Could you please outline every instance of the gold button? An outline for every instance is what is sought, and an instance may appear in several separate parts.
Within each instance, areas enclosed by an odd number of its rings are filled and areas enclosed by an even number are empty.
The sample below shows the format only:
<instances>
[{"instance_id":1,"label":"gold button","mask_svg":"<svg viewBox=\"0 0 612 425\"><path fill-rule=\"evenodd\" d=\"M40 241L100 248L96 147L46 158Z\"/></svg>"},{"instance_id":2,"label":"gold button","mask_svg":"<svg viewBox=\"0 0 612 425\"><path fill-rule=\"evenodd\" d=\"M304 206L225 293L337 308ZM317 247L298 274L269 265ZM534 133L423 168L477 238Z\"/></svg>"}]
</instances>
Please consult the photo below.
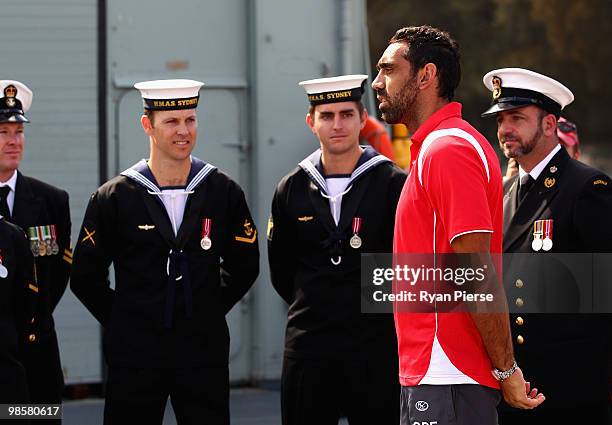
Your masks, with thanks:
<instances>
[{"instance_id":1,"label":"gold button","mask_svg":"<svg viewBox=\"0 0 612 425\"><path fill-rule=\"evenodd\" d=\"M519 297L519 298L516 299L516 305L517 307L521 307L525 304L524 303L523 299Z\"/></svg>"},{"instance_id":2,"label":"gold button","mask_svg":"<svg viewBox=\"0 0 612 425\"><path fill-rule=\"evenodd\" d=\"M522 288L524 285L523 281L521 279L517 279L515 283L516 287L518 288Z\"/></svg>"},{"instance_id":3,"label":"gold button","mask_svg":"<svg viewBox=\"0 0 612 425\"><path fill-rule=\"evenodd\" d=\"M522 324L523 326L524 322L523 318L519 316L520 317L517 317L515 321L517 325L521 326Z\"/></svg>"},{"instance_id":4,"label":"gold button","mask_svg":"<svg viewBox=\"0 0 612 425\"><path fill-rule=\"evenodd\" d=\"M28 339L29 339L30 342L34 342L36 340L36 336L34 334L30 334Z\"/></svg>"},{"instance_id":5,"label":"gold button","mask_svg":"<svg viewBox=\"0 0 612 425\"><path fill-rule=\"evenodd\" d=\"M520 345L522 345L524 343L524 339L523 336L519 335L518 335L516 339L517 343Z\"/></svg>"}]
</instances>

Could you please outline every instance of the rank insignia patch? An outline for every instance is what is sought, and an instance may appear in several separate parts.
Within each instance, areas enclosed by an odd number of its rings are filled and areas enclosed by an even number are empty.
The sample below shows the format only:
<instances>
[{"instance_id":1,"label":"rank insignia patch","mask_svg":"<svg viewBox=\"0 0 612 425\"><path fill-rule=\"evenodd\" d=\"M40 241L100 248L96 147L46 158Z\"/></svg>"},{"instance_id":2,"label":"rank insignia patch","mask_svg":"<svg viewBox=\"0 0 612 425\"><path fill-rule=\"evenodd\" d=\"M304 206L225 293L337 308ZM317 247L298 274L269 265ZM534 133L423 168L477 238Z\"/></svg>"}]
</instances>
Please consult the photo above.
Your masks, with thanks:
<instances>
[{"instance_id":1,"label":"rank insignia patch","mask_svg":"<svg viewBox=\"0 0 612 425\"><path fill-rule=\"evenodd\" d=\"M550 188L552 187L556 184L556 180L553 178L546 178L544 181L544 186L549 189Z\"/></svg>"},{"instance_id":2,"label":"rank insignia patch","mask_svg":"<svg viewBox=\"0 0 612 425\"><path fill-rule=\"evenodd\" d=\"M66 263L71 264L72 264L73 258L73 254L71 250L72 249L66 248L64 251L63 255L63 259Z\"/></svg>"},{"instance_id":3,"label":"rank insignia patch","mask_svg":"<svg viewBox=\"0 0 612 425\"><path fill-rule=\"evenodd\" d=\"M254 243L256 239L257 231L252 226L252 225L248 219L244 222L243 226L243 230L246 237L244 236L235 236L235 240L241 242L250 243Z\"/></svg>"},{"instance_id":4,"label":"rank insignia patch","mask_svg":"<svg viewBox=\"0 0 612 425\"><path fill-rule=\"evenodd\" d=\"M274 225L272 216L270 216L268 220L267 229L267 238L270 240L272 240L273 231Z\"/></svg>"},{"instance_id":5,"label":"rank insignia patch","mask_svg":"<svg viewBox=\"0 0 612 425\"><path fill-rule=\"evenodd\" d=\"M84 243L88 241L95 247L96 245L94 237L96 230L94 230L90 232L87 227L83 226L83 231L85 235L81 241L81 243Z\"/></svg>"}]
</instances>

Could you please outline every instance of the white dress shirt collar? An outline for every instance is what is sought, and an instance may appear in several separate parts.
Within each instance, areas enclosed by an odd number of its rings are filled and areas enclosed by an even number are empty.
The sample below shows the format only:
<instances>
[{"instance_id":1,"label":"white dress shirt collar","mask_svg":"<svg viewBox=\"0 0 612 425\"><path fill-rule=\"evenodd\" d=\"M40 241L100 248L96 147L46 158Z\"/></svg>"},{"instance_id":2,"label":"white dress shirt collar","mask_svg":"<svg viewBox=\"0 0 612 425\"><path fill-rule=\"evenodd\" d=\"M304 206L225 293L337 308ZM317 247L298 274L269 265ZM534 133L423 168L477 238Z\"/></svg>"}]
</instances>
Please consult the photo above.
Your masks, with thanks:
<instances>
[{"instance_id":1,"label":"white dress shirt collar","mask_svg":"<svg viewBox=\"0 0 612 425\"><path fill-rule=\"evenodd\" d=\"M536 180L550 161L556 154L561 148L561 144L557 144L547 156L532 169L529 173L532 178ZM519 180L527 174L527 173L519 164Z\"/></svg>"}]
</instances>

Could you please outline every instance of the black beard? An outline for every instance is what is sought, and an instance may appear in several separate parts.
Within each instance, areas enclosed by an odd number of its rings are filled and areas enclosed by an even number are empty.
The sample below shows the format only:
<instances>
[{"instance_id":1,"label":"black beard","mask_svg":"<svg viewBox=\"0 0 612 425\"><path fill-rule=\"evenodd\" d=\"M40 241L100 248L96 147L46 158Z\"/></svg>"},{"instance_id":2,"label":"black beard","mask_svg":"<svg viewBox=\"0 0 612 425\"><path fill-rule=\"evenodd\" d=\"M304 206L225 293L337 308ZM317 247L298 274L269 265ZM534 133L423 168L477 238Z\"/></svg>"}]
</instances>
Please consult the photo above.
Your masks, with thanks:
<instances>
[{"instance_id":1,"label":"black beard","mask_svg":"<svg viewBox=\"0 0 612 425\"><path fill-rule=\"evenodd\" d=\"M377 94L384 96L387 102L387 106L383 109L381 109L383 119L386 123L391 124L403 123L406 124L407 118L414 114L416 99L416 88L415 77L406 82L398 94L391 99L384 90L378 91Z\"/></svg>"}]
</instances>

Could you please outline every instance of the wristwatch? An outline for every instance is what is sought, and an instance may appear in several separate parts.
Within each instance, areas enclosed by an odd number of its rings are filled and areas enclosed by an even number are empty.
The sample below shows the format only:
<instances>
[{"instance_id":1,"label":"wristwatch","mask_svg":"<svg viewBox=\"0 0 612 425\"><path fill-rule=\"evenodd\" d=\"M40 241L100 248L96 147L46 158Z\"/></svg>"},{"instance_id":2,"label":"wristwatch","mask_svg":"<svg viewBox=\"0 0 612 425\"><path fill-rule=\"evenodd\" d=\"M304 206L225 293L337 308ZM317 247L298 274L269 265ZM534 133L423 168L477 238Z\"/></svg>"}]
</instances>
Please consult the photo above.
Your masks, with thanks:
<instances>
[{"instance_id":1,"label":"wristwatch","mask_svg":"<svg viewBox=\"0 0 612 425\"><path fill-rule=\"evenodd\" d=\"M515 360L514 359L512 367L511 368L505 371L501 371L495 367L492 371L493 376L500 382L502 382L507 379L517 370L518 366Z\"/></svg>"}]
</instances>

